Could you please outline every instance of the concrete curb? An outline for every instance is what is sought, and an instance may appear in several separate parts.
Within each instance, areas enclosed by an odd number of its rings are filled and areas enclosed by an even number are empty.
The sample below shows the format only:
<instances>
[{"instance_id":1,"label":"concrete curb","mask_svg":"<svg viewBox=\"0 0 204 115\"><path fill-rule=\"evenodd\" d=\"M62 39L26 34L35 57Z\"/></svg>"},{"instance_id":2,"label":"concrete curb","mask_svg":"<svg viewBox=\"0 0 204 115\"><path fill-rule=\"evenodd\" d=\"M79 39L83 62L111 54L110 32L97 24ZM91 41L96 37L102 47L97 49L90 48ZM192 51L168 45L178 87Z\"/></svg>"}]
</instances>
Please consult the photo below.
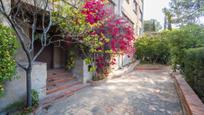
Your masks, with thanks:
<instances>
[{"instance_id":1,"label":"concrete curb","mask_svg":"<svg viewBox=\"0 0 204 115\"><path fill-rule=\"evenodd\" d=\"M181 74L177 73L171 73L171 75L175 81L175 83L176 89L180 99L184 112L187 115L204 115L204 104L202 102L193 90L184 79Z\"/></svg>"}]
</instances>

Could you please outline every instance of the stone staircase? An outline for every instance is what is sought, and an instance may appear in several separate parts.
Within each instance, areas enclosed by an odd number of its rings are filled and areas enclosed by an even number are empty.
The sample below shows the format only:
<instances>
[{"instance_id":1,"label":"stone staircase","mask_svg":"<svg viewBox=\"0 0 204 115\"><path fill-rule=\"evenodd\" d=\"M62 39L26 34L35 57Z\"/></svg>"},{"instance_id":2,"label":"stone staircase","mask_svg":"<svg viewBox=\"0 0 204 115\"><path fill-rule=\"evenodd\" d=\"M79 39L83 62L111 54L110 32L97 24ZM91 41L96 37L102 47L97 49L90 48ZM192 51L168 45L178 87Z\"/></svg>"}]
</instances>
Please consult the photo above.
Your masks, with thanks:
<instances>
[{"instance_id":1,"label":"stone staircase","mask_svg":"<svg viewBox=\"0 0 204 115\"><path fill-rule=\"evenodd\" d=\"M77 81L77 79L72 76L72 74L67 72L62 69L57 69L53 70L49 70L48 72L47 85L47 97L41 102L41 106L45 107L51 104L57 100L68 97L72 95L78 91L84 88L89 86L89 84L84 84L79 81Z\"/></svg>"}]
</instances>

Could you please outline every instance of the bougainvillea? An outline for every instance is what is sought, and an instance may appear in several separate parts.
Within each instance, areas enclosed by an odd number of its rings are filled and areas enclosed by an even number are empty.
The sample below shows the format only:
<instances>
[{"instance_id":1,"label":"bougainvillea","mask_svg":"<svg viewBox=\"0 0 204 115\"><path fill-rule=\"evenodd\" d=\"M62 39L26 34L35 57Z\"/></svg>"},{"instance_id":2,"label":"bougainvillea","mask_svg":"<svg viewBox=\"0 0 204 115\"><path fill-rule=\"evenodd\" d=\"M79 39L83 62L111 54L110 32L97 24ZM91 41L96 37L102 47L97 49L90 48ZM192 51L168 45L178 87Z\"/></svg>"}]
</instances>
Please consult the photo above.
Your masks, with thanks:
<instances>
[{"instance_id":1,"label":"bougainvillea","mask_svg":"<svg viewBox=\"0 0 204 115\"><path fill-rule=\"evenodd\" d=\"M61 27L66 29L68 27L67 31L70 32L69 35L73 35L74 32L76 34L71 38L75 38L75 42L76 41L80 41L80 44L82 44L89 47L89 53L88 57L86 57L87 62L94 62L97 67L92 70L96 70L97 74L102 73L106 76L107 76L109 71L108 67L116 63L116 60L111 58L112 56L110 55L119 53L122 54L128 54L129 56L133 55L135 50L133 46L134 36L134 32L131 23L123 17L118 16L113 13L113 9L108 7L106 1L104 0L85 0L84 4L79 5L79 8L75 9L76 8L66 7L69 10L62 10L62 12L56 12L58 13L62 13L63 17L68 17L69 20L60 19ZM78 39L77 40L75 36L79 36L80 34L80 39ZM70 22L70 18L71 16L72 20Z\"/></svg>"},{"instance_id":2,"label":"bougainvillea","mask_svg":"<svg viewBox=\"0 0 204 115\"><path fill-rule=\"evenodd\" d=\"M86 0L83 7L82 14L86 15L86 21L91 24L94 24L102 20L103 20L104 17L106 13L106 10L104 9L105 5L104 2L105 4L104 0Z\"/></svg>"},{"instance_id":3,"label":"bougainvillea","mask_svg":"<svg viewBox=\"0 0 204 115\"><path fill-rule=\"evenodd\" d=\"M88 0L84 5L84 9L82 13L86 16L86 21L91 24L93 25L99 22L100 22L100 24L94 28L94 34L97 34L99 38L98 40L103 44L103 46L96 49L96 51L104 51L102 52L104 53L97 56L96 57L95 64L96 62L97 69L96 69L98 73L103 73L106 77L108 74L108 66L116 64L116 60L114 58L112 59L111 60L110 55L107 55L104 50L108 50L107 49L111 50L111 53L116 53L114 54L120 53L124 53L130 55L128 56L133 56L133 55L135 51L133 44L134 39L134 33L132 25L123 17L119 17L117 16L112 12L110 12L114 10L104 6L104 1L96 0ZM110 40L105 40L108 38Z\"/></svg>"},{"instance_id":4,"label":"bougainvillea","mask_svg":"<svg viewBox=\"0 0 204 115\"><path fill-rule=\"evenodd\" d=\"M134 39L134 34L132 25L123 17L119 17L117 16L112 12L113 10L107 7L105 7L105 1L103 0L86 0L85 5L84 3L82 14L84 14L86 18L86 21L91 24L95 24L99 22L101 22L99 26L95 28L94 28L96 32L94 33L98 35L98 36L105 35L105 37L111 39L108 41L109 43L109 45L112 51L117 52L132 54L134 51L133 43L132 42ZM100 38L99 40L105 44L107 44L107 41L104 41L106 40Z\"/></svg>"}]
</instances>

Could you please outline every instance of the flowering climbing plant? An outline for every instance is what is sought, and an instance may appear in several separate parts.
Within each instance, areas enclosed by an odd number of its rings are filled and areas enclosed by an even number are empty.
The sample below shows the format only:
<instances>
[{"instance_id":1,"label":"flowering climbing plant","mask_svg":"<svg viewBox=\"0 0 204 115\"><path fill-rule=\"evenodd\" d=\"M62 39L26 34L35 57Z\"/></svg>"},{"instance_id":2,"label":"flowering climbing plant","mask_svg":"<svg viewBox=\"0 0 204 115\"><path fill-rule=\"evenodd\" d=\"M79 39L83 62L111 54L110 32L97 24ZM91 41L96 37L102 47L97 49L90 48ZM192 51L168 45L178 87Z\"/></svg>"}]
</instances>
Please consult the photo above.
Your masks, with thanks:
<instances>
[{"instance_id":1,"label":"flowering climbing plant","mask_svg":"<svg viewBox=\"0 0 204 115\"><path fill-rule=\"evenodd\" d=\"M94 63L96 64L90 69L97 72L95 73L101 73L106 76L108 75L108 67L116 63L116 59L112 58L111 54L119 54L117 53L127 54L130 56L134 55L135 50L133 46L133 41L135 40L133 28L130 22L123 17L120 17L114 14L112 8L108 7L108 2L104 0L86 0L80 4L76 7L69 4L63 8L53 13L54 20L60 27L64 29L66 36L68 35L71 40L65 39L65 42L74 40L75 42L77 41L84 46L87 46L89 50L87 56L86 54L85 60L87 64ZM59 19L59 15L64 17ZM81 50L84 51L84 49Z\"/></svg>"}]
</instances>

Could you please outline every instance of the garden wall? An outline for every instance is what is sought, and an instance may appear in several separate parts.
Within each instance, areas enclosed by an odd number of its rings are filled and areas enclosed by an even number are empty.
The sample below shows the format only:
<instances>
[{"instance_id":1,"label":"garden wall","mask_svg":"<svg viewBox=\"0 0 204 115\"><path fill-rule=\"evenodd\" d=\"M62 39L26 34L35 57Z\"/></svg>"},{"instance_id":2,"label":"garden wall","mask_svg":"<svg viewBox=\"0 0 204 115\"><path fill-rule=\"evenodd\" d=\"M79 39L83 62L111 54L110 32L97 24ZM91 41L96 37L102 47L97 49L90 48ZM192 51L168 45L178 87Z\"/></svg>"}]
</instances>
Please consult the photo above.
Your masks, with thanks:
<instances>
[{"instance_id":1,"label":"garden wall","mask_svg":"<svg viewBox=\"0 0 204 115\"><path fill-rule=\"evenodd\" d=\"M0 111L7 106L15 102L22 100L22 101L26 99L26 82L25 71L20 68L17 68L17 73L15 77L12 81L9 81L5 83L5 92L4 96L0 98ZM45 63L37 62L33 64L32 79L32 89L36 90L38 92L40 100L46 96L46 88L47 72L47 68Z\"/></svg>"},{"instance_id":2,"label":"garden wall","mask_svg":"<svg viewBox=\"0 0 204 115\"><path fill-rule=\"evenodd\" d=\"M188 115L204 115L204 105L196 94L193 90L184 79L182 75L178 73L173 73L171 74L175 81L175 83L178 95L179 95L182 106L185 114Z\"/></svg>"},{"instance_id":3,"label":"garden wall","mask_svg":"<svg viewBox=\"0 0 204 115\"><path fill-rule=\"evenodd\" d=\"M88 66L85 62L84 60L80 59L76 59L75 67L73 68L72 72L74 76L75 77L80 81L84 82L82 83L86 83L91 80L92 80L92 76L93 74L92 73L88 71Z\"/></svg>"},{"instance_id":4,"label":"garden wall","mask_svg":"<svg viewBox=\"0 0 204 115\"><path fill-rule=\"evenodd\" d=\"M93 76L93 73L91 72L89 72L89 65L86 64L84 60L80 59L76 59L75 67L72 70L72 72L74 76L75 77L80 81L84 82L82 83L86 83L91 80L92 80ZM118 76L118 74L122 74L126 72L127 70L128 72L127 68L129 68L129 67L133 61L133 58L129 58L127 55L122 55L114 57L116 58L116 64L115 64L110 67L114 69L111 69L110 77L111 76ZM132 70L131 68L130 71Z\"/></svg>"}]
</instances>

